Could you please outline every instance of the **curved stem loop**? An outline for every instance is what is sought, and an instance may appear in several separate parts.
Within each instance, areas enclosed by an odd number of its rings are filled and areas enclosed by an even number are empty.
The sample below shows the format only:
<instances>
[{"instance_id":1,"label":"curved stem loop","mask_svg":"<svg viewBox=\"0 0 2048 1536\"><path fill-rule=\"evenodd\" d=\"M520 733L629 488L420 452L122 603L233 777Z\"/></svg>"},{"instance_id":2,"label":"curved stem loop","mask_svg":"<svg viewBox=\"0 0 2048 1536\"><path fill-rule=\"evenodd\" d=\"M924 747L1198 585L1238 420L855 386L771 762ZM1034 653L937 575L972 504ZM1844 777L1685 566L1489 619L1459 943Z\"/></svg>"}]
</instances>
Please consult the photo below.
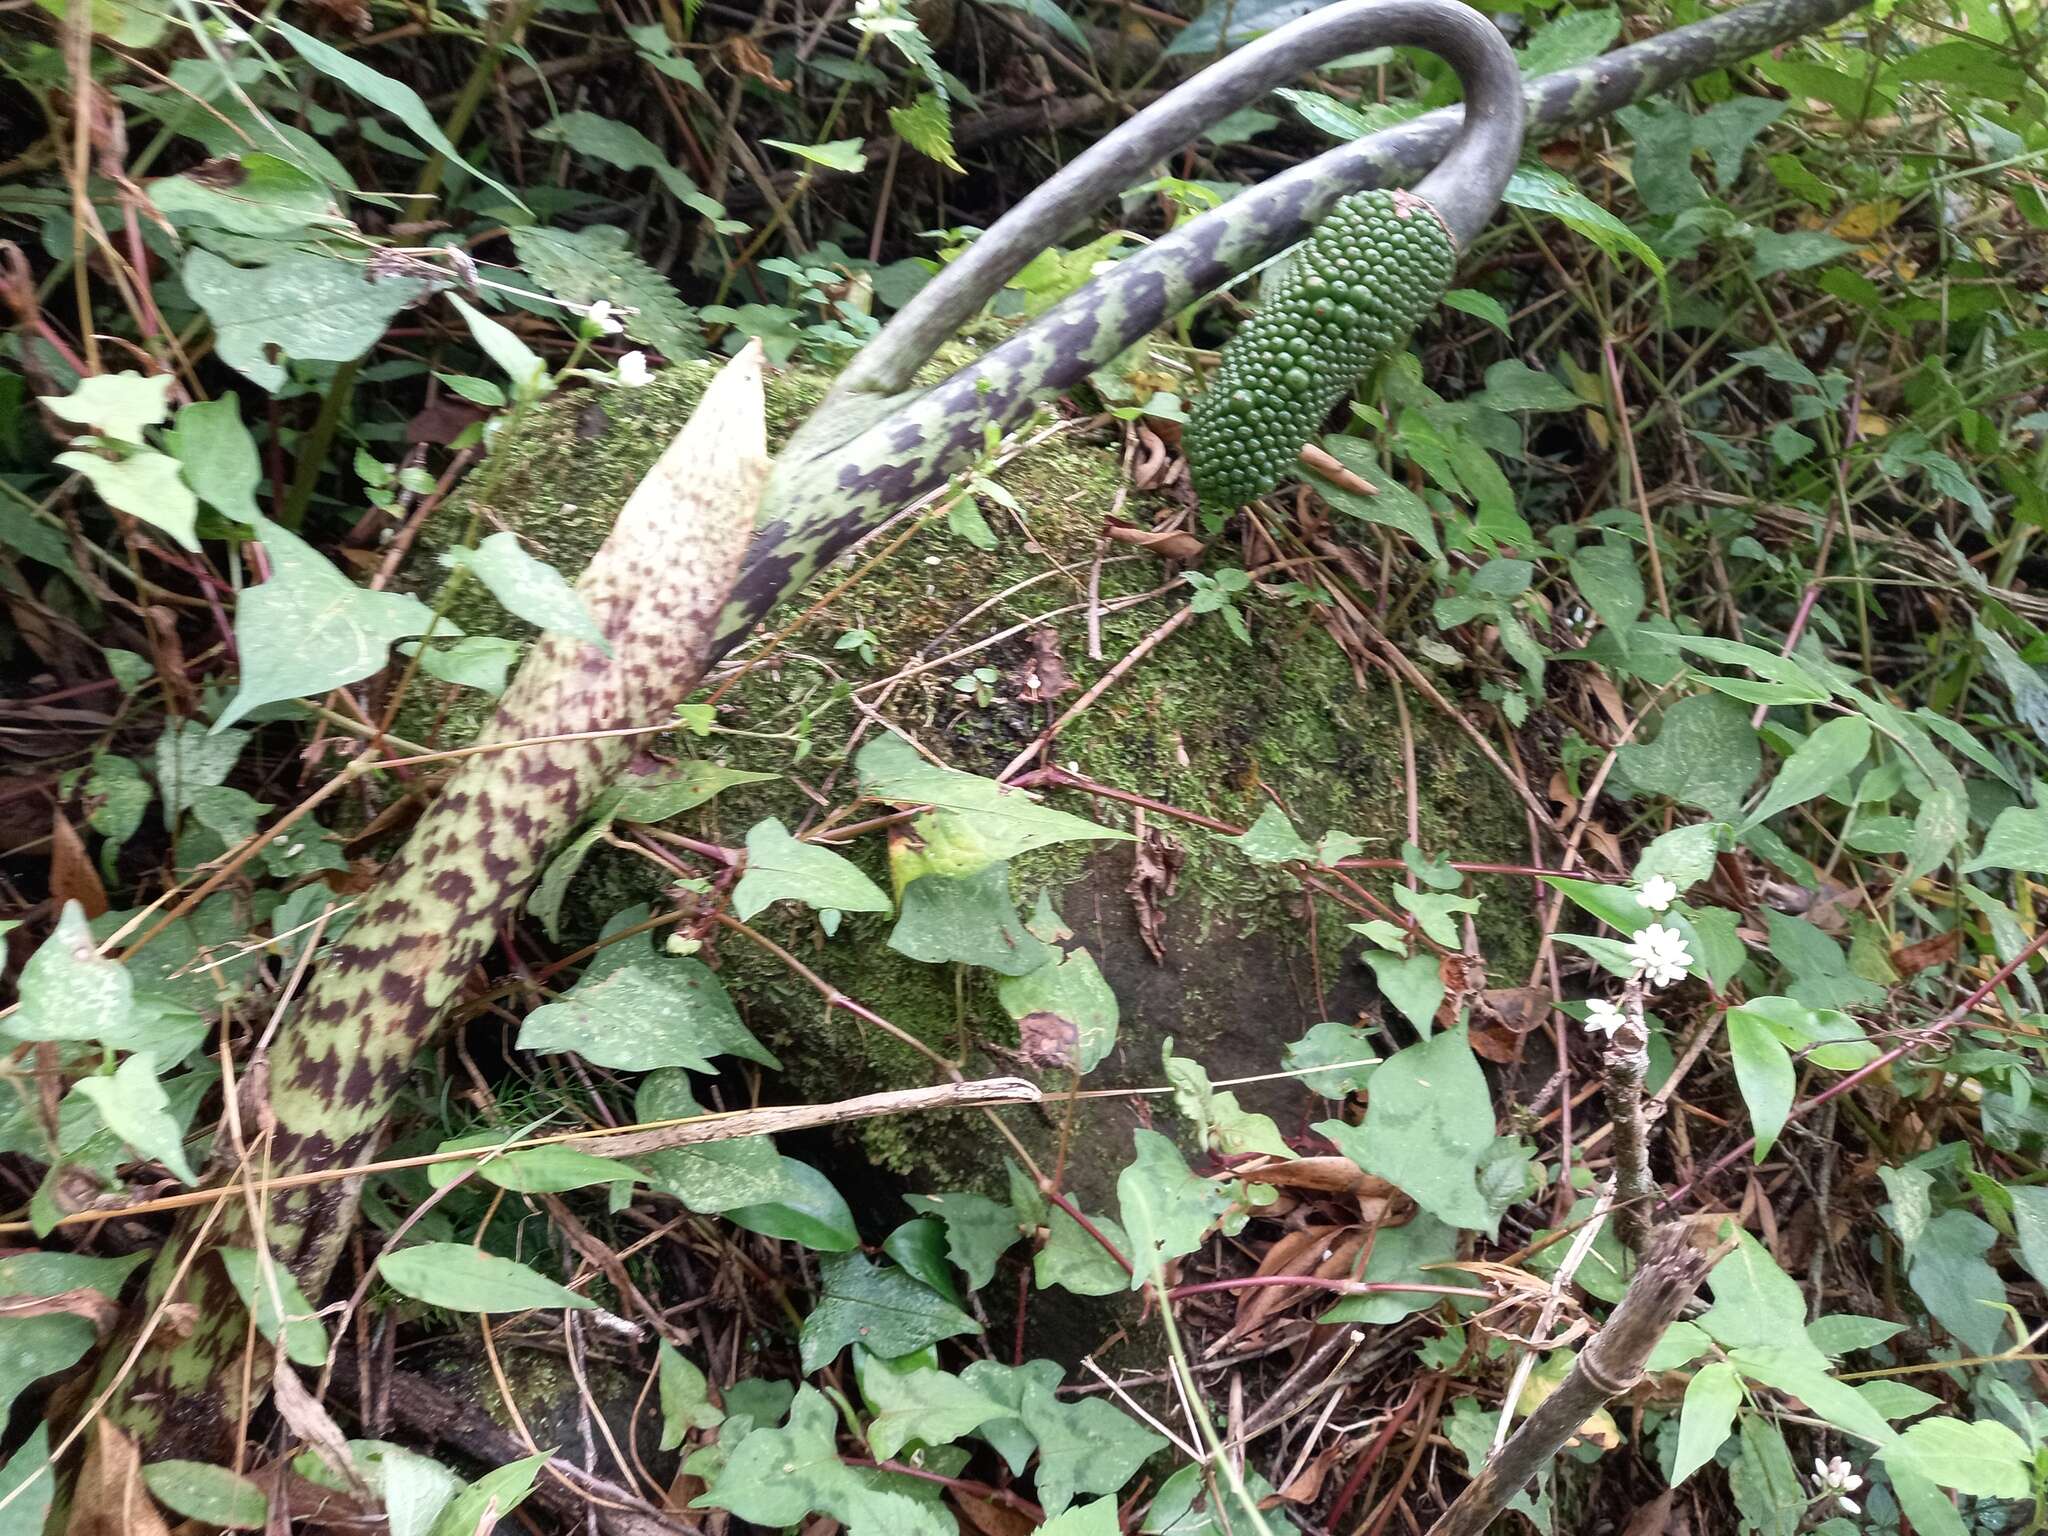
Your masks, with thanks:
<instances>
[{"instance_id":1,"label":"curved stem loop","mask_svg":"<svg viewBox=\"0 0 2048 1536\"><path fill-rule=\"evenodd\" d=\"M1491 213L1519 155L1523 126L1520 74L1514 56L1491 21L1457 0L1338 0L1259 39L1201 72L1117 128L1020 201L914 297L852 361L833 389L832 400L856 393L896 395L910 388L916 371L1034 257L1082 223L1096 209L1212 125L1331 60L1375 46L1404 45L1425 48L1449 61L1463 85L1467 110L1442 163L1416 189L1442 212L1462 245ZM1324 181L1325 166L1343 151L1336 149L1274 179ZM1335 177L1327 201L1358 189Z\"/></svg>"}]
</instances>

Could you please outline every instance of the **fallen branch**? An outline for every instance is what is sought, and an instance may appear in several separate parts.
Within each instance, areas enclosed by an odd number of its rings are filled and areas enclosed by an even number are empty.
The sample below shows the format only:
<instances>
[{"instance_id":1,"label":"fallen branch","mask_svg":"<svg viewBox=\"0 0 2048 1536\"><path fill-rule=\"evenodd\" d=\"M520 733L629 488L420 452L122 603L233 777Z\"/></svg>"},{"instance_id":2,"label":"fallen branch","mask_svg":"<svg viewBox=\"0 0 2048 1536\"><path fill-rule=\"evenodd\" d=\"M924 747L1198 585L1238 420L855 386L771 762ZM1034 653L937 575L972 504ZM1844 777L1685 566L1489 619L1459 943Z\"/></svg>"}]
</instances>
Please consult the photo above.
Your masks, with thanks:
<instances>
[{"instance_id":1,"label":"fallen branch","mask_svg":"<svg viewBox=\"0 0 2048 1536\"><path fill-rule=\"evenodd\" d=\"M1677 1222L1652 1234L1647 1253L1608 1323L1581 1352L1562 1384L1537 1407L1430 1529L1427 1536L1481 1536L1520 1490L1552 1463L1590 1416L1636 1383L1652 1350L1698 1291L1714 1256L1696 1246L1694 1227Z\"/></svg>"}]
</instances>

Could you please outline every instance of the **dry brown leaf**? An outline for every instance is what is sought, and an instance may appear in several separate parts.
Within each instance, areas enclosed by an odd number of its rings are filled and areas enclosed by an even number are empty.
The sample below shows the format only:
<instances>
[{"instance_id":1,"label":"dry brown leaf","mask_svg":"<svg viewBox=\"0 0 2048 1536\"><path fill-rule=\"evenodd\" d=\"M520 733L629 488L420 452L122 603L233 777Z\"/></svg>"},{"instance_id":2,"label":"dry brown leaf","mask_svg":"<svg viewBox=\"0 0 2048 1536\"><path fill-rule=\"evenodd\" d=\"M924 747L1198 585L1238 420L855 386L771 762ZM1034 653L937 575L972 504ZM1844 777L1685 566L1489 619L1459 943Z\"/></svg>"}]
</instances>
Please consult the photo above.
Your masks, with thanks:
<instances>
[{"instance_id":1,"label":"dry brown leaf","mask_svg":"<svg viewBox=\"0 0 2048 1536\"><path fill-rule=\"evenodd\" d=\"M65 1536L169 1536L169 1529L142 1482L139 1454L130 1438L103 1417L95 1422L92 1438L73 1493Z\"/></svg>"},{"instance_id":2,"label":"dry brown leaf","mask_svg":"<svg viewBox=\"0 0 2048 1536\"><path fill-rule=\"evenodd\" d=\"M792 88L791 83L779 78L775 73L772 60L746 35L734 35L726 40L724 46L729 67L736 71L779 93L788 93Z\"/></svg>"},{"instance_id":3,"label":"dry brown leaf","mask_svg":"<svg viewBox=\"0 0 2048 1536\"><path fill-rule=\"evenodd\" d=\"M1394 1192L1394 1186L1364 1171L1348 1158L1332 1155L1272 1161L1264 1164L1249 1164L1238 1170L1241 1176L1255 1182L1287 1188L1307 1189L1327 1193L1356 1195L1362 1200L1386 1201Z\"/></svg>"},{"instance_id":4,"label":"dry brown leaf","mask_svg":"<svg viewBox=\"0 0 2048 1536\"><path fill-rule=\"evenodd\" d=\"M59 903L75 900L83 907L88 918L97 919L110 908L107 894L83 842L60 807L53 815L50 869L50 892Z\"/></svg>"},{"instance_id":5,"label":"dry brown leaf","mask_svg":"<svg viewBox=\"0 0 2048 1536\"><path fill-rule=\"evenodd\" d=\"M1539 987L1506 987L1486 990L1480 994L1479 1002L1482 1013L1514 1034L1525 1034L1541 1026L1549 1015L1548 994Z\"/></svg>"},{"instance_id":6,"label":"dry brown leaf","mask_svg":"<svg viewBox=\"0 0 2048 1536\"><path fill-rule=\"evenodd\" d=\"M1308 1275L1316 1270L1340 1229L1332 1224L1299 1229L1283 1234L1268 1249L1254 1273L1261 1278L1283 1275ZM1252 1332L1275 1313L1285 1309L1297 1294L1295 1288L1274 1286L1245 1287L1240 1293L1235 1318L1225 1340L1237 1340Z\"/></svg>"},{"instance_id":7,"label":"dry brown leaf","mask_svg":"<svg viewBox=\"0 0 2048 1536\"><path fill-rule=\"evenodd\" d=\"M1360 1448L1357 1442L1338 1436L1311 1460L1286 1486L1279 1490L1279 1497L1286 1501L1306 1504L1314 1502L1319 1496L1329 1471L1350 1453Z\"/></svg>"},{"instance_id":8,"label":"dry brown leaf","mask_svg":"<svg viewBox=\"0 0 2048 1536\"><path fill-rule=\"evenodd\" d=\"M1158 491L1167 487L1180 472L1180 466L1175 460L1164 437L1148 423L1139 423L1134 432L1135 453L1132 464L1131 477L1133 486L1140 491Z\"/></svg>"},{"instance_id":9,"label":"dry brown leaf","mask_svg":"<svg viewBox=\"0 0 2048 1536\"><path fill-rule=\"evenodd\" d=\"M1922 971L1947 963L1958 953L1961 929L1952 929L1946 932L1897 949L1890 955L1891 963L1902 978L1915 975Z\"/></svg>"},{"instance_id":10,"label":"dry brown leaf","mask_svg":"<svg viewBox=\"0 0 2048 1536\"><path fill-rule=\"evenodd\" d=\"M1018 1020L1019 1036L1018 1054L1033 1067L1043 1070L1062 1068L1077 1070L1079 1063L1079 1028L1075 1022L1051 1011L1035 1011Z\"/></svg>"},{"instance_id":11,"label":"dry brown leaf","mask_svg":"<svg viewBox=\"0 0 2048 1536\"><path fill-rule=\"evenodd\" d=\"M1686 1512L1680 1512L1674 1520L1673 1513L1678 1489L1667 1488L1634 1512L1622 1532L1622 1536L1690 1536L1691 1522Z\"/></svg>"},{"instance_id":12,"label":"dry brown leaf","mask_svg":"<svg viewBox=\"0 0 2048 1536\"><path fill-rule=\"evenodd\" d=\"M1130 545L1166 560L1189 561L1199 558L1205 546L1199 538L1183 530L1160 530L1143 528L1117 521L1109 521L1106 526L1107 535L1113 541Z\"/></svg>"},{"instance_id":13,"label":"dry brown leaf","mask_svg":"<svg viewBox=\"0 0 2048 1536\"><path fill-rule=\"evenodd\" d=\"M1366 496L1376 496L1379 490L1315 443L1309 443L1298 452L1300 462L1337 487L1351 493Z\"/></svg>"},{"instance_id":14,"label":"dry brown leaf","mask_svg":"<svg viewBox=\"0 0 2048 1536\"><path fill-rule=\"evenodd\" d=\"M1133 871L1127 885L1141 939L1156 962L1165 963L1163 944L1164 904L1174 894L1185 857L1184 851L1158 828L1146 825L1141 831L1134 849Z\"/></svg>"},{"instance_id":15,"label":"dry brown leaf","mask_svg":"<svg viewBox=\"0 0 2048 1536\"><path fill-rule=\"evenodd\" d=\"M91 1322L99 1335L103 1338L120 1318L121 1309L117 1303L99 1291L87 1287L70 1290L47 1296L20 1295L0 1297L0 1320L14 1319L53 1314L68 1314L82 1317Z\"/></svg>"},{"instance_id":16,"label":"dry brown leaf","mask_svg":"<svg viewBox=\"0 0 2048 1536\"><path fill-rule=\"evenodd\" d=\"M979 1498L955 1489L949 1497L967 1527L983 1536L1028 1536L1038 1528L1037 1524L1018 1510L990 1499Z\"/></svg>"},{"instance_id":17,"label":"dry brown leaf","mask_svg":"<svg viewBox=\"0 0 2048 1536\"><path fill-rule=\"evenodd\" d=\"M274 1403L289 1427L336 1477L343 1479L355 1493L367 1499L372 1493L362 1480L347 1447L347 1438L321 1403L311 1395L291 1365L280 1354L276 1363L272 1382Z\"/></svg>"},{"instance_id":18,"label":"dry brown leaf","mask_svg":"<svg viewBox=\"0 0 2048 1536\"><path fill-rule=\"evenodd\" d=\"M1068 672L1060 649L1059 632L1050 625L1034 629L1029 636L1032 654L1014 675L1022 700L1033 703L1049 702L1078 689Z\"/></svg>"}]
</instances>

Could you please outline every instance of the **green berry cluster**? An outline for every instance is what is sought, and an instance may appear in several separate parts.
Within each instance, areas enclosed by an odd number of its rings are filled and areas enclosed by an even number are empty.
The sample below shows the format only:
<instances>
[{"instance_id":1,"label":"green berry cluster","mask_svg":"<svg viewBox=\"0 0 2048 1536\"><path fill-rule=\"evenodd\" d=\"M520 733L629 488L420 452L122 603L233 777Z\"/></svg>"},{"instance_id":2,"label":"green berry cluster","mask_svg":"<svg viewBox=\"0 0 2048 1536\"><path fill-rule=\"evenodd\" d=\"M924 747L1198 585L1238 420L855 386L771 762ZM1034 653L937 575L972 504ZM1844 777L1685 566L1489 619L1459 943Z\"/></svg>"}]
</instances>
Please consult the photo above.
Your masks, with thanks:
<instances>
[{"instance_id":1,"label":"green berry cluster","mask_svg":"<svg viewBox=\"0 0 2048 1536\"><path fill-rule=\"evenodd\" d=\"M1274 489L1290 474L1300 452L1344 394L1434 306L1450 282L1456 259L1455 245L1442 219L1426 202L1405 191L1359 192L1341 200L1290 260L1255 316L1228 343L1213 381L1191 408L1186 443L1196 489L1205 505L1236 508Z\"/></svg>"}]
</instances>

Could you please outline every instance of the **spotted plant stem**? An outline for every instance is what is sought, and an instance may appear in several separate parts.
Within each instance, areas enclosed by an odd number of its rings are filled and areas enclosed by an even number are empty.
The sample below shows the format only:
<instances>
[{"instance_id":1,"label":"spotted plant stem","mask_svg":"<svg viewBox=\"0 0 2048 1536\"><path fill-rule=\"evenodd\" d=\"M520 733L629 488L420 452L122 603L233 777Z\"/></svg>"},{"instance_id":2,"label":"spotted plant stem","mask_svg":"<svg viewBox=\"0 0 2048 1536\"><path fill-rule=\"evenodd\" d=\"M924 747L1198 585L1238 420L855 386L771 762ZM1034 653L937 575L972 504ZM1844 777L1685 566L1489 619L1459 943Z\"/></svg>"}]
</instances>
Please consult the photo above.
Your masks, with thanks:
<instances>
[{"instance_id":1,"label":"spotted plant stem","mask_svg":"<svg viewBox=\"0 0 2048 1536\"><path fill-rule=\"evenodd\" d=\"M779 460L754 546L719 627L718 654L734 647L776 603L802 587L818 569L897 510L942 486L983 452L985 425L1013 431L1044 401L1073 386L1220 284L1297 243L1344 195L1423 179L1417 190L1447 212L1470 200L1426 180L1463 131L1463 107L1442 109L1345 144L1238 194L1221 207L1183 224L1049 310L1032 324L924 393L901 393L908 378L973 312L1020 264L1090 209L1084 194L1033 212L1028 228L1014 228L1008 214L948 269L950 302L907 311L870 344L878 359L856 364ZM1686 81L1832 25L1865 0L1756 0L1750 4L1523 83L1528 140L1538 143ZM1212 69L1194 77L1128 126L1145 131L1123 148L1131 179L1180 148L1205 124L1233 110L1244 80ZM1461 237L1476 227L1463 215L1452 222ZM1118 183L1094 191L1099 205L1113 194Z\"/></svg>"},{"instance_id":2,"label":"spotted plant stem","mask_svg":"<svg viewBox=\"0 0 2048 1536\"><path fill-rule=\"evenodd\" d=\"M520 670L478 743L525 743L468 757L424 813L402 852L361 900L361 918L325 953L267 1061L268 1173L347 1166L370 1157L415 1059L507 915L517 910L546 856L625 765L634 738L563 739L665 721L701 679L716 621L739 568L769 471L759 345L754 344L721 371L687 425L628 500L612 533L577 585L609 647L547 632ZM144 1353L116 1411L118 1421L145 1445L146 1457L217 1457L230 1450L247 1319L217 1257L193 1265L172 1317L189 1331L166 1328ZM328 1181L266 1198L263 1240L308 1296L319 1297L352 1227L359 1191L355 1181ZM197 1227L183 1221L159 1257L140 1316L155 1309ZM244 1248L254 1243L242 1202L231 1198L214 1242Z\"/></svg>"}]
</instances>

